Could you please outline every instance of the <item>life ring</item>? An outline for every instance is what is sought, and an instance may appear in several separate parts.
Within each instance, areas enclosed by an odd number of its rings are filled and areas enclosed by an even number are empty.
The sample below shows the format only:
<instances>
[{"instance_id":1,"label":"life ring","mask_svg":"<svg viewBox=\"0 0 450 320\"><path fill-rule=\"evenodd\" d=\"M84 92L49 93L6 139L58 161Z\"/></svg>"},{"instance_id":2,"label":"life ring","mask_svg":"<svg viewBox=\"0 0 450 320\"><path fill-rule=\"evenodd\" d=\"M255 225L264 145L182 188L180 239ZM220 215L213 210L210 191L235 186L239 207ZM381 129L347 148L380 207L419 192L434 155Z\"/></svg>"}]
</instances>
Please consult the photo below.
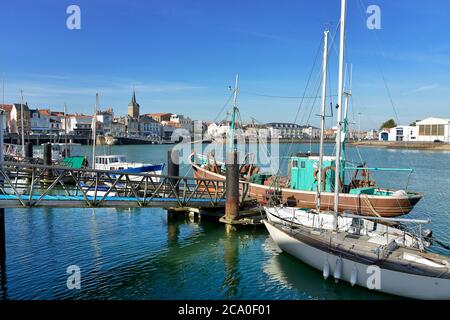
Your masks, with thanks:
<instances>
[{"instance_id":1,"label":"life ring","mask_svg":"<svg viewBox=\"0 0 450 320\"><path fill-rule=\"evenodd\" d=\"M313 174L314 176L315 181L318 181L318 179L317 175L319 171L319 170L320 169L316 168Z\"/></svg>"}]
</instances>

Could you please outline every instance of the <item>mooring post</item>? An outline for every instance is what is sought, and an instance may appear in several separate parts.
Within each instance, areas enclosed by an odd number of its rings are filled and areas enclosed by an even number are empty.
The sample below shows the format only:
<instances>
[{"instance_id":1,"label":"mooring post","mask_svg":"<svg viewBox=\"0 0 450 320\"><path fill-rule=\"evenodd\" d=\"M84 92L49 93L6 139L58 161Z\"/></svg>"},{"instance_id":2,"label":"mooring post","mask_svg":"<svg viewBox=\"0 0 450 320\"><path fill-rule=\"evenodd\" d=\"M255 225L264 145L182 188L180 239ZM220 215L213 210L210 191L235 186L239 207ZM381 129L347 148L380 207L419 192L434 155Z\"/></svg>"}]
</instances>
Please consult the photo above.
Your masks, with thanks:
<instances>
[{"instance_id":1,"label":"mooring post","mask_svg":"<svg viewBox=\"0 0 450 320\"><path fill-rule=\"evenodd\" d=\"M227 156L226 167L226 197L225 216L225 220L230 221L235 220L239 218L239 176L238 155L236 150L230 152Z\"/></svg>"},{"instance_id":2,"label":"mooring post","mask_svg":"<svg viewBox=\"0 0 450 320\"><path fill-rule=\"evenodd\" d=\"M27 142L25 148L25 155L26 161L31 161L33 158L33 146L32 142Z\"/></svg>"},{"instance_id":3,"label":"mooring post","mask_svg":"<svg viewBox=\"0 0 450 320\"><path fill-rule=\"evenodd\" d=\"M43 157L44 165L49 166L53 165L52 164L52 147L51 143L46 143L45 145L44 143L43 153Z\"/></svg>"},{"instance_id":4,"label":"mooring post","mask_svg":"<svg viewBox=\"0 0 450 320\"><path fill-rule=\"evenodd\" d=\"M167 159L168 167L168 176L177 177L179 176L179 151L177 150L173 150L173 149L168 151L168 161ZM178 195L180 182L173 178L174 179L170 179L171 183L175 186L175 190Z\"/></svg>"},{"instance_id":5,"label":"mooring post","mask_svg":"<svg viewBox=\"0 0 450 320\"><path fill-rule=\"evenodd\" d=\"M43 149L43 161L45 166L51 166L52 164L52 147L51 143L45 143ZM52 176L52 172L50 169L46 169L45 172L45 178L49 178ZM46 180L48 179L43 179Z\"/></svg>"}]
</instances>

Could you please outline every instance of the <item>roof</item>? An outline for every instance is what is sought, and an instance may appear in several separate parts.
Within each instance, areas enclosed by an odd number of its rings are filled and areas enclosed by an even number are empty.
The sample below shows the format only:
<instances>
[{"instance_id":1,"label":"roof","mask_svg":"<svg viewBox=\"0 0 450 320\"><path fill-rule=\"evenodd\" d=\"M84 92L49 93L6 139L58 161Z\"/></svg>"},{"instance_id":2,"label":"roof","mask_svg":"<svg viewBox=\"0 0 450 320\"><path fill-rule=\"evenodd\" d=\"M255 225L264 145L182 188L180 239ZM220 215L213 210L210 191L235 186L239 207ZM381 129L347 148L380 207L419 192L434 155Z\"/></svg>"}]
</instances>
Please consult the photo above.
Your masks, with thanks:
<instances>
[{"instance_id":1,"label":"roof","mask_svg":"<svg viewBox=\"0 0 450 320\"><path fill-rule=\"evenodd\" d=\"M158 123L158 124L160 123L151 117L146 115L143 116L140 116L139 119L140 122L154 123Z\"/></svg>"},{"instance_id":2,"label":"roof","mask_svg":"<svg viewBox=\"0 0 450 320\"><path fill-rule=\"evenodd\" d=\"M172 113L148 113L150 114L145 114L145 116L153 117L154 116L159 116L170 115L171 117Z\"/></svg>"},{"instance_id":3,"label":"roof","mask_svg":"<svg viewBox=\"0 0 450 320\"><path fill-rule=\"evenodd\" d=\"M38 111L40 115L49 116L51 115L51 113L50 109L39 109L36 111Z\"/></svg>"},{"instance_id":4,"label":"roof","mask_svg":"<svg viewBox=\"0 0 450 320\"><path fill-rule=\"evenodd\" d=\"M425 119L421 121L416 122L416 125L435 124L448 124L450 123L450 119L446 118L437 118L431 117L426 119Z\"/></svg>"},{"instance_id":5,"label":"roof","mask_svg":"<svg viewBox=\"0 0 450 320\"><path fill-rule=\"evenodd\" d=\"M5 111L7 112L11 112L11 111L13 107L13 105L11 104L0 104L0 108Z\"/></svg>"}]
</instances>

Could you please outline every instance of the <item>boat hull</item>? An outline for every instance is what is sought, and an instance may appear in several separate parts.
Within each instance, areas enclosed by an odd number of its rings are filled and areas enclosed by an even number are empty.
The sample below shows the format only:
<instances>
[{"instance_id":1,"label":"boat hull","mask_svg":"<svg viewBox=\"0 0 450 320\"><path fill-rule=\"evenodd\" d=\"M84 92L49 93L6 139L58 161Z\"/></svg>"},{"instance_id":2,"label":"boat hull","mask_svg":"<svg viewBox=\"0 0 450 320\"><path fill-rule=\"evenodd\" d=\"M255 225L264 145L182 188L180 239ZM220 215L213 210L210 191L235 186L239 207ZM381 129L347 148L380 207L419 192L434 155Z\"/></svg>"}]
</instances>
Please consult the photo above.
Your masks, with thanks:
<instances>
[{"instance_id":1,"label":"boat hull","mask_svg":"<svg viewBox=\"0 0 450 320\"><path fill-rule=\"evenodd\" d=\"M327 252L303 242L298 239L293 237L274 224L264 221L264 223L274 242L278 245L280 249L318 270L323 271L327 264L327 272L332 279L335 274L338 267L339 280L351 283L366 288L394 295L416 299L433 300L439 300L450 299L450 279L446 278L429 277L379 268L379 282L374 281L374 275L375 273L373 265L353 261Z\"/></svg>"},{"instance_id":2,"label":"boat hull","mask_svg":"<svg viewBox=\"0 0 450 320\"><path fill-rule=\"evenodd\" d=\"M339 212L349 211L369 216L395 217L408 214L421 199L423 194L417 193L413 196L388 196L357 195L351 194L341 193L339 197ZM283 188L279 189L281 201L291 207L311 209L316 208L316 192ZM244 184L248 184L249 195L257 199L259 203L266 204L272 196L274 189L268 186L251 183L241 182L241 190ZM206 170L192 163L194 178L201 178L225 180L225 176ZM321 210L326 211L334 210L334 193L324 192L321 195Z\"/></svg>"}]
</instances>

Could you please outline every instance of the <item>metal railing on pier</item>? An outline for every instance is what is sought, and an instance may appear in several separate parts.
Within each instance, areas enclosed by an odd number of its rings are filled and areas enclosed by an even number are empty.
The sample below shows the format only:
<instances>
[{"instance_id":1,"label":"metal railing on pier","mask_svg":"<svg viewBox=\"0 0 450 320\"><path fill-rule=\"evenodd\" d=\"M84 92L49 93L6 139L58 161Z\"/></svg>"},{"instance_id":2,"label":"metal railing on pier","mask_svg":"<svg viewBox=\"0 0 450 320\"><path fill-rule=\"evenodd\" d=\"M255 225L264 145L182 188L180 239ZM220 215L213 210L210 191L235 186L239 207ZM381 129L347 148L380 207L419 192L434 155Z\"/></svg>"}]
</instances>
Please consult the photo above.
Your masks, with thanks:
<instances>
[{"instance_id":1,"label":"metal railing on pier","mask_svg":"<svg viewBox=\"0 0 450 320\"><path fill-rule=\"evenodd\" d=\"M225 207L226 181L187 177L179 177L138 173L126 173L122 171L110 171L87 169L80 169L58 166L47 166L35 164L16 162L0 162L0 208L35 207L159 207L167 208L176 207L211 208Z\"/></svg>"}]
</instances>

